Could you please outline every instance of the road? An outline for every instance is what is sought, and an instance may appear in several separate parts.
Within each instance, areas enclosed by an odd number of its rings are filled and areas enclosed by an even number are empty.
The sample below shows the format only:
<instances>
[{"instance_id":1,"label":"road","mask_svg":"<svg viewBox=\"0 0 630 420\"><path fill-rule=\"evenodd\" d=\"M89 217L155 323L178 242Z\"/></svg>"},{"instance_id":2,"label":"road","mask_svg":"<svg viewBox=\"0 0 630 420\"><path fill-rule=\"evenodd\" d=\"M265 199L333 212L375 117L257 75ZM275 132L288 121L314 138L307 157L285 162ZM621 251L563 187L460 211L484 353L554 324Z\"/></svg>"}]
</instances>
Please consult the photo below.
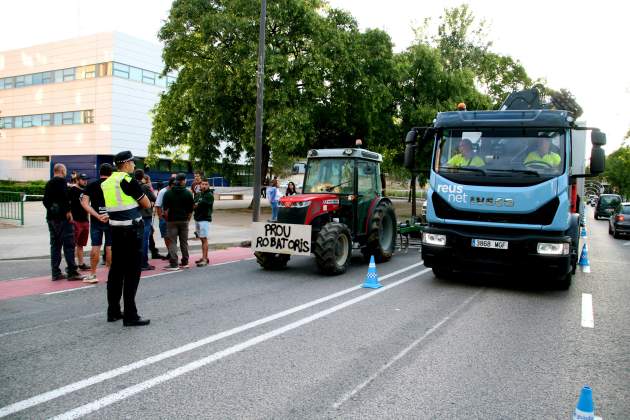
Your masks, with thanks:
<instances>
[{"instance_id":1,"label":"road","mask_svg":"<svg viewBox=\"0 0 630 420\"><path fill-rule=\"evenodd\" d=\"M613 240L607 233L606 221L594 221L590 216L588 240L591 274L578 273L569 292L549 289L541 279L489 278L467 275L446 281L437 279L420 264L419 253L397 254L392 261L376 266L384 288L373 290L360 287L368 267L357 258L345 276L333 277L318 276L312 258L293 258L284 272L264 272L253 259L162 275L141 281L138 297L139 312L153 321L148 328L123 328L120 323L105 323L105 285L50 295L41 294L0 301L0 414L18 418L193 418L490 418L570 418L583 384L593 387L597 415L607 420L630 417L630 308L630 247L627 240ZM592 296L592 329L588 314L583 313L583 293Z\"/></svg>"}]
</instances>

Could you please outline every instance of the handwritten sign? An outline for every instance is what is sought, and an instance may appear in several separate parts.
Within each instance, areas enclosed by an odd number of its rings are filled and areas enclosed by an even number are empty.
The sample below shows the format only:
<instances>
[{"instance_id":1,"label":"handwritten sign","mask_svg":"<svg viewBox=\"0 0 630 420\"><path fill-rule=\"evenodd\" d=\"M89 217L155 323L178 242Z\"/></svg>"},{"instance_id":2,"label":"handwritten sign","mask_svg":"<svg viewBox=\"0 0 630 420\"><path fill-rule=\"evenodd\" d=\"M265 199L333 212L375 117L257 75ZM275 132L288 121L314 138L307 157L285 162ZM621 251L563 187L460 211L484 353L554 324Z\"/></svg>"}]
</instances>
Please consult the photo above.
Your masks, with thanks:
<instances>
[{"instance_id":1,"label":"handwritten sign","mask_svg":"<svg viewBox=\"0 0 630 420\"><path fill-rule=\"evenodd\" d=\"M252 249L256 251L296 255L310 255L311 251L311 225L305 225L289 224L268 222L257 222L252 224L253 237L252 240Z\"/></svg>"}]
</instances>

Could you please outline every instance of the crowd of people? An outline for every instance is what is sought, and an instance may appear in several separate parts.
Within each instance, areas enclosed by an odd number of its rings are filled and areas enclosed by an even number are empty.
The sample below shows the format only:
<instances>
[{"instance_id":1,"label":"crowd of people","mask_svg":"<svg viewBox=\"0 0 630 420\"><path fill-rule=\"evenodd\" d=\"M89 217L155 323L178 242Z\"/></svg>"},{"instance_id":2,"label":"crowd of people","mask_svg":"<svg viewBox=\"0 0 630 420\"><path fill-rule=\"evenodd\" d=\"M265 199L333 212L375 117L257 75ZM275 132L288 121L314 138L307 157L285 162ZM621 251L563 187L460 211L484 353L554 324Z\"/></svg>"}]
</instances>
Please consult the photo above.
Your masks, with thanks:
<instances>
[{"instance_id":1,"label":"crowd of people","mask_svg":"<svg viewBox=\"0 0 630 420\"><path fill-rule=\"evenodd\" d=\"M98 283L96 272L104 242L104 263L109 269L107 284L108 298L107 322L113 322L122 319L125 326L139 326L148 325L150 321L139 316L135 304L135 297L141 271L154 270L155 266L149 263L150 259L168 259L169 265L164 269L177 270L189 267L188 226L192 217L195 222L195 236L201 241L202 257L195 263L200 268L208 265L208 239L212 217L214 197L208 182L201 172L197 172L190 188L186 188L186 173L173 174L166 184L159 181L155 190L149 176L141 169L135 169L134 157L128 150L117 154L114 159L115 166L105 163L99 167L99 179L89 183L87 174L73 172L68 183L66 166L58 162L53 169L53 177L46 185L43 201L50 237L52 281L65 280ZM159 220L159 230L169 252L166 256L160 255L153 238L153 219L157 216ZM85 263L84 249L90 235L92 247L89 256L89 265ZM62 251L66 262L66 275L61 270ZM122 297L124 304L124 313L119 303ZM182 256L178 259L178 241ZM80 271L90 271L84 276Z\"/></svg>"},{"instance_id":2,"label":"crowd of people","mask_svg":"<svg viewBox=\"0 0 630 420\"><path fill-rule=\"evenodd\" d=\"M270 180L266 179L261 189L261 198L267 198L271 206L272 214L270 221L277 221L279 208L279 201L282 196L282 193L279 187L279 181L276 175ZM288 182L287 187L284 193L285 196L289 196L297 194L296 185L292 182Z\"/></svg>"}]
</instances>

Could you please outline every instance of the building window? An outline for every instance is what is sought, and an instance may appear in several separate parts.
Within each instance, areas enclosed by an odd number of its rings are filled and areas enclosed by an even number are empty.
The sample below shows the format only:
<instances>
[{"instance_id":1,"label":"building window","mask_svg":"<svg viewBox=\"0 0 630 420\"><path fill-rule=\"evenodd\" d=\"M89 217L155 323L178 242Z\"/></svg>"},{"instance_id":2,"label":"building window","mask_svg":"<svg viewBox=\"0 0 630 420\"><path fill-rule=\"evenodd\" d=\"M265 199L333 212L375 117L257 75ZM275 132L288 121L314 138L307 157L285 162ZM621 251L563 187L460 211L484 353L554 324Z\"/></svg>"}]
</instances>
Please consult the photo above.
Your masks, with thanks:
<instances>
[{"instance_id":1,"label":"building window","mask_svg":"<svg viewBox=\"0 0 630 420\"><path fill-rule=\"evenodd\" d=\"M155 83L155 76L156 76L154 72L146 70L144 70L142 71L143 75L142 82L146 84L149 84L154 85Z\"/></svg>"},{"instance_id":2,"label":"building window","mask_svg":"<svg viewBox=\"0 0 630 420\"><path fill-rule=\"evenodd\" d=\"M70 125L74 124L74 113L72 112L63 112L62 115L62 124L65 125Z\"/></svg>"},{"instance_id":3,"label":"building window","mask_svg":"<svg viewBox=\"0 0 630 420\"><path fill-rule=\"evenodd\" d=\"M28 128L32 127L32 116L30 115L26 116L23 116L22 119L22 128Z\"/></svg>"},{"instance_id":4,"label":"building window","mask_svg":"<svg viewBox=\"0 0 630 420\"><path fill-rule=\"evenodd\" d=\"M36 115L32 115L32 126L34 127L38 127L42 125L42 115L40 114Z\"/></svg>"},{"instance_id":5,"label":"building window","mask_svg":"<svg viewBox=\"0 0 630 420\"><path fill-rule=\"evenodd\" d=\"M92 78L96 77L96 65L86 65L88 66L84 66L78 67L76 69L76 77L78 80Z\"/></svg>"},{"instance_id":6,"label":"building window","mask_svg":"<svg viewBox=\"0 0 630 420\"><path fill-rule=\"evenodd\" d=\"M105 62L107 63L102 63L98 64L98 77L102 77L111 76L112 74L112 62Z\"/></svg>"},{"instance_id":7,"label":"building window","mask_svg":"<svg viewBox=\"0 0 630 420\"><path fill-rule=\"evenodd\" d=\"M51 124L51 114L42 114L41 117L41 125L44 126L50 126Z\"/></svg>"},{"instance_id":8,"label":"building window","mask_svg":"<svg viewBox=\"0 0 630 420\"><path fill-rule=\"evenodd\" d=\"M56 70L54 73L54 83L59 83L63 82L63 70Z\"/></svg>"},{"instance_id":9,"label":"building window","mask_svg":"<svg viewBox=\"0 0 630 420\"><path fill-rule=\"evenodd\" d=\"M24 169L44 169L49 167L49 156L23 156L22 165Z\"/></svg>"},{"instance_id":10,"label":"building window","mask_svg":"<svg viewBox=\"0 0 630 420\"><path fill-rule=\"evenodd\" d=\"M54 79L54 73L50 71L46 72L43 72L42 75L42 83L45 84L53 83Z\"/></svg>"},{"instance_id":11,"label":"building window","mask_svg":"<svg viewBox=\"0 0 630 420\"><path fill-rule=\"evenodd\" d=\"M24 85L24 76L16 76L15 79L15 86L16 88L23 87Z\"/></svg>"},{"instance_id":12,"label":"building window","mask_svg":"<svg viewBox=\"0 0 630 420\"><path fill-rule=\"evenodd\" d=\"M63 70L63 81L71 81L75 80L75 68L69 68Z\"/></svg>"},{"instance_id":13,"label":"building window","mask_svg":"<svg viewBox=\"0 0 630 420\"><path fill-rule=\"evenodd\" d=\"M86 124L90 124L94 123L94 111L92 110L84 110L86 111L82 111L83 115L83 122Z\"/></svg>"},{"instance_id":14,"label":"building window","mask_svg":"<svg viewBox=\"0 0 630 420\"><path fill-rule=\"evenodd\" d=\"M59 126L62 125L62 113L54 113L53 116L53 125Z\"/></svg>"},{"instance_id":15,"label":"building window","mask_svg":"<svg viewBox=\"0 0 630 420\"><path fill-rule=\"evenodd\" d=\"M37 85L42 84L42 73L36 73L32 75L32 83L33 85Z\"/></svg>"},{"instance_id":16,"label":"building window","mask_svg":"<svg viewBox=\"0 0 630 420\"><path fill-rule=\"evenodd\" d=\"M22 128L22 118L21 116L18 116L14 117L14 128Z\"/></svg>"},{"instance_id":17,"label":"building window","mask_svg":"<svg viewBox=\"0 0 630 420\"><path fill-rule=\"evenodd\" d=\"M139 68L134 67L130 67L130 69L129 78L132 80L141 82L142 80L143 74L143 70Z\"/></svg>"},{"instance_id":18,"label":"building window","mask_svg":"<svg viewBox=\"0 0 630 420\"><path fill-rule=\"evenodd\" d=\"M127 79L129 78L129 74L130 66L123 64L115 62L113 64L113 74L114 76L123 78Z\"/></svg>"}]
</instances>

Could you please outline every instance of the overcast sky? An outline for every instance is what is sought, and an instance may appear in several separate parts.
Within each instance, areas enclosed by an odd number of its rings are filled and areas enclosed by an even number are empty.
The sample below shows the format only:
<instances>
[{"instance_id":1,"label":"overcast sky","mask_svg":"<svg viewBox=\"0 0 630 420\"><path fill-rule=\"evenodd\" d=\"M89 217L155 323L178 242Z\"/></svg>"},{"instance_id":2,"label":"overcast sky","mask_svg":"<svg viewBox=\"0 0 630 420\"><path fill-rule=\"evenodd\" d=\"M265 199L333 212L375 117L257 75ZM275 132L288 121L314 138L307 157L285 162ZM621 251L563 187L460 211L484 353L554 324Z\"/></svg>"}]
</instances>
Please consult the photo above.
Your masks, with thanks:
<instances>
[{"instance_id":1,"label":"overcast sky","mask_svg":"<svg viewBox=\"0 0 630 420\"><path fill-rule=\"evenodd\" d=\"M328 0L333 6L348 10L357 20L361 28L380 28L389 33L397 51L403 50L413 42L413 28L420 25L426 16L437 20L445 8L468 3L476 18L485 19L490 26L488 33L494 51L521 60L531 78L545 78L552 89L568 88L585 110L583 119L607 132L608 144L605 148L608 153L618 148L630 126L630 58L626 28L630 9L630 2L623 1L541 0L516 1L512 0ZM170 8L171 0L108 0L104 2L89 0L3 0L1 4L2 22L0 26L0 51L105 31L117 30L140 38L157 42L156 35Z\"/></svg>"}]
</instances>

